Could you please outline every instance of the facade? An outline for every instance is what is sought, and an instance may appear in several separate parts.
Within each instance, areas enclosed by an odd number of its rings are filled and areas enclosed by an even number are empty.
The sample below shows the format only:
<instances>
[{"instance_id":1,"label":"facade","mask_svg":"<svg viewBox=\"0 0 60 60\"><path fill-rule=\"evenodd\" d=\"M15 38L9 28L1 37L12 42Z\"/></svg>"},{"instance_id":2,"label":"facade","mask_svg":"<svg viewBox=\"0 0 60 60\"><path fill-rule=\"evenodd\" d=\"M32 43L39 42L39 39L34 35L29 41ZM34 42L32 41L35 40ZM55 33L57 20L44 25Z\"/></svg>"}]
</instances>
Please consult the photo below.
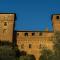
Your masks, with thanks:
<instances>
[{"instance_id":1,"label":"facade","mask_svg":"<svg viewBox=\"0 0 60 60\"><path fill-rule=\"evenodd\" d=\"M5 40L11 42L12 42L13 38L12 40L13 36L15 35L14 39L15 38L14 40L16 40L16 42L20 51L24 51L28 53L26 54L33 54L35 56L36 60L39 60L39 58L41 54L42 49L45 48L49 49L53 51L53 47L54 45L52 41L51 37L54 37L54 33L57 31L60 31L60 15L58 14L56 14L52 15L51 22L52 20L53 31L48 31L48 29L47 29L44 31L16 31L15 30L16 34L13 35L14 26L14 22L15 14L0 14L0 40Z\"/></svg>"},{"instance_id":2,"label":"facade","mask_svg":"<svg viewBox=\"0 0 60 60\"><path fill-rule=\"evenodd\" d=\"M35 56L36 60L39 60L39 58L41 54L42 49L46 48L52 50L52 51L54 50L53 47L54 46L53 41L51 40L54 39L54 34L56 31L60 31L60 15L59 14L54 14L54 15L52 15L51 20L52 21L53 31L48 31L48 29L45 30L45 31L16 31L17 32L17 36L16 39L17 39L17 45L18 45L20 51L26 51L27 52L27 54L33 54ZM53 38L52 37L53 37ZM51 38L52 38L52 39Z\"/></svg>"},{"instance_id":3,"label":"facade","mask_svg":"<svg viewBox=\"0 0 60 60\"><path fill-rule=\"evenodd\" d=\"M35 56L36 60L39 60L39 58L41 54L41 52L43 48L47 48L51 50L53 50L53 41L52 43L51 38L53 34L54 33L46 31L44 32L37 32L27 31L29 32L25 31L23 32L17 32L18 36L17 37L17 44L19 48L20 51L24 51L28 53L26 54L33 54Z\"/></svg>"}]
</instances>

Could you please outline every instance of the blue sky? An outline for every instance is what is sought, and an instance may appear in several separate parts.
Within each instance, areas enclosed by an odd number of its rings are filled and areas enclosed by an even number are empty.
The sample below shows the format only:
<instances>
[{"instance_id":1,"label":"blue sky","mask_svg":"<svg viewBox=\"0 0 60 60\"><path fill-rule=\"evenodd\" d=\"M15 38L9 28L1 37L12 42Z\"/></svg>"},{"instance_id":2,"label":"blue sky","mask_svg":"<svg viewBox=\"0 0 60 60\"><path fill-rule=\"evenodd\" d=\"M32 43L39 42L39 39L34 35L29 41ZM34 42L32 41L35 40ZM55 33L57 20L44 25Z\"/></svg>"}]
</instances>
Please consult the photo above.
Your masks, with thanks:
<instances>
[{"instance_id":1,"label":"blue sky","mask_svg":"<svg viewBox=\"0 0 60 60\"><path fill-rule=\"evenodd\" d=\"M0 12L4 12L8 13L6 12L16 13L17 19L15 23L15 30L23 30L36 31L37 30L38 31L45 30L47 28L50 30L52 30L52 25L51 18L51 14L56 14L60 13L60 0L0 0Z\"/></svg>"}]
</instances>

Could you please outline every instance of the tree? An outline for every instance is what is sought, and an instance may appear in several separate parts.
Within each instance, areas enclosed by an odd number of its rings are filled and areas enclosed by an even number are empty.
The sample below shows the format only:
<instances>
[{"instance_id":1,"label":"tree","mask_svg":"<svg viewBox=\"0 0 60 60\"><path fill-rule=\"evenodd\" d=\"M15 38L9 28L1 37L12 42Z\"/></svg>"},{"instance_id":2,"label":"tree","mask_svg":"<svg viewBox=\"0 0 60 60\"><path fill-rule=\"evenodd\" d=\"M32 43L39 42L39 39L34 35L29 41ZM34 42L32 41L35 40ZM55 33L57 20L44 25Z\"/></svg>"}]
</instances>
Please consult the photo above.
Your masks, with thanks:
<instances>
[{"instance_id":1,"label":"tree","mask_svg":"<svg viewBox=\"0 0 60 60\"><path fill-rule=\"evenodd\" d=\"M18 60L36 60L34 55L28 55L24 56L20 56L20 59Z\"/></svg>"},{"instance_id":2,"label":"tree","mask_svg":"<svg viewBox=\"0 0 60 60\"><path fill-rule=\"evenodd\" d=\"M55 52L56 60L60 60L60 31L56 31L54 35L55 39L53 40L54 44L54 48Z\"/></svg>"},{"instance_id":3,"label":"tree","mask_svg":"<svg viewBox=\"0 0 60 60\"><path fill-rule=\"evenodd\" d=\"M27 55L27 59L30 60L36 60L34 55Z\"/></svg>"},{"instance_id":4,"label":"tree","mask_svg":"<svg viewBox=\"0 0 60 60\"><path fill-rule=\"evenodd\" d=\"M16 56L15 52L12 48L12 47L7 46L3 45L5 46L0 46L0 60L16 60Z\"/></svg>"},{"instance_id":5,"label":"tree","mask_svg":"<svg viewBox=\"0 0 60 60\"><path fill-rule=\"evenodd\" d=\"M48 49L43 49L41 53L42 53L39 59L40 60L54 60L54 56L53 52Z\"/></svg>"}]
</instances>

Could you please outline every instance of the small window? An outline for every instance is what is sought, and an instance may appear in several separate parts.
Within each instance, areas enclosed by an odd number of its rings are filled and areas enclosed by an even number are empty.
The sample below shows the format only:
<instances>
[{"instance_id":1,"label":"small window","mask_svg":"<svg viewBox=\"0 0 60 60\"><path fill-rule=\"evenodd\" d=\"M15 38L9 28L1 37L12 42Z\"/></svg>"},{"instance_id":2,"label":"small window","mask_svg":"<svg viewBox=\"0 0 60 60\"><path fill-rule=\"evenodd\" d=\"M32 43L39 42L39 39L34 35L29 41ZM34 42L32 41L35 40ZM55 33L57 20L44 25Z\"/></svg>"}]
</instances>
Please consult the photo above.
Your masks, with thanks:
<instances>
[{"instance_id":1,"label":"small window","mask_svg":"<svg viewBox=\"0 0 60 60\"><path fill-rule=\"evenodd\" d=\"M42 36L42 32L41 33L40 31L39 36Z\"/></svg>"},{"instance_id":2,"label":"small window","mask_svg":"<svg viewBox=\"0 0 60 60\"><path fill-rule=\"evenodd\" d=\"M39 46L39 49L41 49L41 43Z\"/></svg>"},{"instance_id":3,"label":"small window","mask_svg":"<svg viewBox=\"0 0 60 60\"><path fill-rule=\"evenodd\" d=\"M17 38L19 35L19 33L17 33Z\"/></svg>"},{"instance_id":4,"label":"small window","mask_svg":"<svg viewBox=\"0 0 60 60\"><path fill-rule=\"evenodd\" d=\"M30 43L29 46L30 49L32 47Z\"/></svg>"},{"instance_id":5,"label":"small window","mask_svg":"<svg viewBox=\"0 0 60 60\"><path fill-rule=\"evenodd\" d=\"M7 26L7 22L4 22L4 26Z\"/></svg>"},{"instance_id":6,"label":"small window","mask_svg":"<svg viewBox=\"0 0 60 60\"><path fill-rule=\"evenodd\" d=\"M22 50L24 48L24 44L22 44L21 47Z\"/></svg>"},{"instance_id":7,"label":"small window","mask_svg":"<svg viewBox=\"0 0 60 60\"><path fill-rule=\"evenodd\" d=\"M20 33L17 33L17 37L19 34Z\"/></svg>"},{"instance_id":8,"label":"small window","mask_svg":"<svg viewBox=\"0 0 60 60\"><path fill-rule=\"evenodd\" d=\"M56 16L56 19L59 19L59 16Z\"/></svg>"},{"instance_id":9,"label":"small window","mask_svg":"<svg viewBox=\"0 0 60 60\"><path fill-rule=\"evenodd\" d=\"M26 33L23 35L28 36L28 33Z\"/></svg>"},{"instance_id":10,"label":"small window","mask_svg":"<svg viewBox=\"0 0 60 60\"><path fill-rule=\"evenodd\" d=\"M36 35L34 34L36 33L32 33L32 36Z\"/></svg>"}]
</instances>

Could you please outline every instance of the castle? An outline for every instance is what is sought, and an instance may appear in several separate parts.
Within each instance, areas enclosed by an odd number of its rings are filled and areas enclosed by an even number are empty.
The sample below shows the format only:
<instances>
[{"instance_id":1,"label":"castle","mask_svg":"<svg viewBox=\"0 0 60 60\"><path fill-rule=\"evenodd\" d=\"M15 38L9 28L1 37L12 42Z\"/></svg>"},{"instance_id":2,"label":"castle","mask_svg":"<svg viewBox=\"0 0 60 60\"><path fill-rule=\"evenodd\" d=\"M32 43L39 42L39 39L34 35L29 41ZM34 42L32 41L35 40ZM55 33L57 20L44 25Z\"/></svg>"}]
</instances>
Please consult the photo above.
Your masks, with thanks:
<instances>
[{"instance_id":1,"label":"castle","mask_svg":"<svg viewBox=\"0 0 60 60\"><path fill-rule=\"evenodd\" d=\"M6 41L13 42L13 38L15 41L16 39L16 44L17 44L20 51L25 51L29 54L33 54L35 56L36 60L39 60L39 58L41 54L40 53L42 49L43 48L47 48L51 50L53 50L53 45L54 45L51 39L51 37L55 36L54 35L55 30L56 31L60 31L60 14L53 14L51 18L52 23L53 27L53 31L48 31L48 29L47 29L44 31L14 31L14 26L16 25L14 25L16 14L12 13L0 13L0 40L2 41ZM15 39L13 37L15 34Z\"/></svg>"}]
</instances>

